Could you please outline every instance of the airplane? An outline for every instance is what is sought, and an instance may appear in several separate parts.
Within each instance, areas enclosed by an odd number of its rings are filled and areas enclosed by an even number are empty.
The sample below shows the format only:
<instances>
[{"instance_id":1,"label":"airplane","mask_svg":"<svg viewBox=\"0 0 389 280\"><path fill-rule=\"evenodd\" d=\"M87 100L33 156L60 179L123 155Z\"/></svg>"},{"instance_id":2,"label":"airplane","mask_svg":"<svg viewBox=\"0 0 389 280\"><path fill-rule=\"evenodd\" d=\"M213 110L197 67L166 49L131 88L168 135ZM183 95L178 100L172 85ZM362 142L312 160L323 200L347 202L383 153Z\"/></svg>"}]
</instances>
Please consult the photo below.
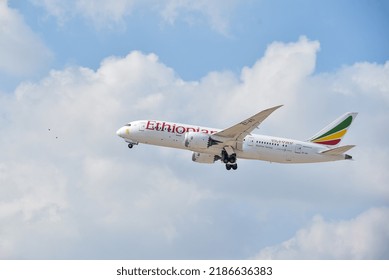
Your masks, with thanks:
<instances>
[{"instance_id":1,"label":"airplane","mask_svg":"<svg viewBox=\"0 0 389 280\"><path fill-rule=\"evenodd\" d=\"M272 136L251 134L268 116L283 105L279 105L262 111L226 129L220 129L156 120L143 120L133 121L118 129L116 133L127 142L129 149L140 143L188 150L192 151L192 161L199 163L206 163L211 164L219 160L224 163L227 170L237 170L237 159L245 159L258 160L281 163L306 163L325 162L343 160L351 160L352 156L345 153L356 145L338 146L358 113L350 112L344 114L328 125L306 141L302 141Z\"/></svg>"}]
</instances>

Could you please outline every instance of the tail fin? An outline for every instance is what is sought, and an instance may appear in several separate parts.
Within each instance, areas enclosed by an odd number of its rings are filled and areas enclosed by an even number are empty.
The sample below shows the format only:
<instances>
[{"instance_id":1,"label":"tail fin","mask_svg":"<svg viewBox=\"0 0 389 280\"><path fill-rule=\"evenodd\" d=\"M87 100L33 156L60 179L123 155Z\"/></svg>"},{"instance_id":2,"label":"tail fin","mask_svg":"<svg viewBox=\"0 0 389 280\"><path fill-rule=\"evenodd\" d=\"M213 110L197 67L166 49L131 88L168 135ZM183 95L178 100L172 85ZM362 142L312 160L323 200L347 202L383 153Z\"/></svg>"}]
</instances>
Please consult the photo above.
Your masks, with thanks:
<instances>
[{"instance_id":1,"label":"tail fin","mask_svg":"<svg viewBox=\"0 0 389 280\"><path fill-rule=\"evenodd\" d=\"M343 115L327 126L308 140L315 143L334 147L338 145L346 133L352 122L358 114L354 112L352 113L347 113Z\"/></svg>"}]
</instances>

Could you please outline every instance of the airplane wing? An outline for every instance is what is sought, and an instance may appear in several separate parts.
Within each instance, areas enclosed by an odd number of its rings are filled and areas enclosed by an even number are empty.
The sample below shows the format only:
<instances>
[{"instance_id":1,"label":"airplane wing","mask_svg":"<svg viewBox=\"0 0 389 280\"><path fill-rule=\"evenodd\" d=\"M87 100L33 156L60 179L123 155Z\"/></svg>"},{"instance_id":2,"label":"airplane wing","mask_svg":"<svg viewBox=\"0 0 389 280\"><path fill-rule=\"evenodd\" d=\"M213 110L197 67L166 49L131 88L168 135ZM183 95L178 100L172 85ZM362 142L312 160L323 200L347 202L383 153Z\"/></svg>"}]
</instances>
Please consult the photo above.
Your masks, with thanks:
<instances>
[{"instance_id":1,"label":"airplane wing","mask_svg":"<svg viewBox=\"0 0 389 280\"><path fill-rule=\"evenodd\" d=\"M262 111L243 121L233 126L226 129L220 131L212 135L212 139L215 135L218 139L221 138L227 138L228 142L239 142L243 141L243 138L250 134L253 130L259 126L269 115L277 109L284 105L280 105ZM222 141L223 143L226 141Z\"/></svg>"}]
</instances>

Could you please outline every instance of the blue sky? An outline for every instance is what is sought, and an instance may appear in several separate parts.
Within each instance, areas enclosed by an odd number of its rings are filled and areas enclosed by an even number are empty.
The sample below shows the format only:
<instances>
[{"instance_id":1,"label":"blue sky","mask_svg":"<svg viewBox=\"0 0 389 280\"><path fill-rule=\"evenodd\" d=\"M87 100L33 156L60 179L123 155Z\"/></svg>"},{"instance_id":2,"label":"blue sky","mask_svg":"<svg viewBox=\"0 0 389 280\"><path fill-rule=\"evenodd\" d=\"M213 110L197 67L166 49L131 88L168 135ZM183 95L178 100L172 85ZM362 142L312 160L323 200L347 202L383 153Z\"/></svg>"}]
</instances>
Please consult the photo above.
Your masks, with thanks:
<instances>
[{"instance_id":1,"label":"blue sky","mask_svg":"<svg viewBox=\"0 0 389 280\"><path fill-rule=\"evenodd\" d=\"M292 1L230 1L226 8L218 7L222 19L214 19L222 21L225 26L222 31L211 26L212 14L208 16L205 12L193 10L189 8L177 8L179 13L172 23L162 17L159 10L162 3L139 4L134 1L134 6L127 15L123 13L118 23L111 18L102 24L95 19L79 13L75 15L70 11L71 7L64 11L64 19L49 14L42 6L33 4L43 1L10 1L9 6L18 10L24 18L25 22L43 41L54 54L52 68L61 68L72 63L96 69L102 59L108 56L124 56L131 50L140 50L145 53L154 52L160 57L161 61L176 70L177 74L187 80L198 79L204 76L210 71L239 71L244 66L252 64L265 50L268 45L274 41L290 42L295 40L302 34L313 40L320 40L321 49L317 59L316 72L331 71L343 65L348 65L357 61L384 62L388 56L389 38L383 35L389 23L389 4L385 1Z\"/></svg>"},{"instance_id":2,"label":"blue sky","mask_svg":"<svg viewBox=\"0 0 389 280\"><path fill-rule=\"evenodd\" d=\"M387 1L178 1L174 0L66 1L45 0L15 1L0 0L0 126L2 152L0 158L0 259L253 259L389 259L389 229L388 150L389 68L389 5ZM358 111L359 115L344 140L348 144L358 145L350 152L356 161L303 165L287 165L240 160L238 171L227 173L222 164L204 165L191 162L191 152L140 145L130 151L115 132L123 124L136 119L162 119L214 127L227 127L263 109L280 104L285 105L263 123L257 133L301 139L308 138L346 111Z\"/></svg>"}]
</instances>

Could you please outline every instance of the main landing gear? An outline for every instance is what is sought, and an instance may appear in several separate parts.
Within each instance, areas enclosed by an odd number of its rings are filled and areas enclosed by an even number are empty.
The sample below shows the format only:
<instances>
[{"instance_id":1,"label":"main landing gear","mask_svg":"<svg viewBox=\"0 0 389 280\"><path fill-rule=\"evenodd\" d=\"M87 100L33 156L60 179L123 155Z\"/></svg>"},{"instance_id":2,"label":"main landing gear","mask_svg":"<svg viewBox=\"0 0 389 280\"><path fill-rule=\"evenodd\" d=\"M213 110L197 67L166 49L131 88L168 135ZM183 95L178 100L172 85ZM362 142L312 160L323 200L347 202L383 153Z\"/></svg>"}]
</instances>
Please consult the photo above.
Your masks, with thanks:
<instances>
[{"instance_id":1,"label":"main landing gear","mask_svg":"<svg viewBox=\"0 0 389 280\"><path fill-rule=\"evenodd\" d=\"M235 164L226 164L226 169L228 170L232 170L230 169L236 170L238 166L237 166L236 162Z\"/></svg>"},{"instance_id":2,"label":"main landing gear","mask_svg":"<svg viewBox=\"0 0 389 280\"><path fill-rule=\"evenodd\" d=\"M232 148L230 148L232 152L230 155L227 153L226 148L222 150L222 155L221 159L223 163L225 163L227 171L228 170L232 170L230 169L236 170L238 166L237 167L236 159L237 161L236 155L237 154L233 152Z\"/></svg>"}]
</instances>

